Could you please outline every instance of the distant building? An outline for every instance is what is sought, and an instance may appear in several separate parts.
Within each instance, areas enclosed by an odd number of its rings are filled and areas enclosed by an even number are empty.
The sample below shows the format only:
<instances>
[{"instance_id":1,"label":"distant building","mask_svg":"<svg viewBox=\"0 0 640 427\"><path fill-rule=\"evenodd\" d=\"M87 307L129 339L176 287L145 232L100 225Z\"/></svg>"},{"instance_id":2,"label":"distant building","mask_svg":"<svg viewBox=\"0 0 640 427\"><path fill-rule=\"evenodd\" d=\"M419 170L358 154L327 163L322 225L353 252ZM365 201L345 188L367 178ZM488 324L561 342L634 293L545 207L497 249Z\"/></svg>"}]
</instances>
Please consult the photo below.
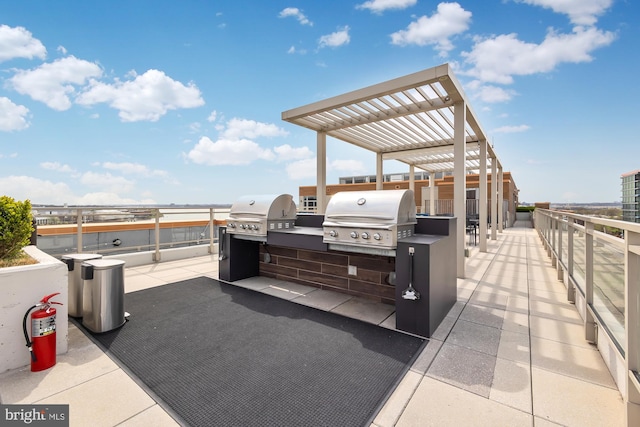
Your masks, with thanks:
<instances>
[{"instance_id":1,"label":"distant building","mask_svg":"<svg viewBox=\"0 0 640 427\"><path fill-rule=\"evenodd\" d=\"M622 187L622 209L623 221L636 222L636 223L640 222L640 169L638 169L621 175Z\"/></svg>"},{"instance_id":2,"label":"distant building","mask_svg":"<svg viewBox=\"0 0 640 427\"><path fill-rule=\"evenodd\" d=\"M430 194L428 172L415 172L415 199L418 212L433 215L445 215L453 213L453 205L454 179L453 175L439 173L435 175L435 212L430 212ZM363 191L376 189L376 175L364 175L364 176L339 177L339 184L326 184L326 194L329 198L334 194L341 191ZM515 212L518 205L518 195L519 191L510 172L503 172L503 210L506 223L511 225L515 219ZM479 174L467 174L466 179L467 216L477 216L479 208ZM300 186L299 191L299 211L313 212L317 210L316 197L316 186ZM391 174L383 175L383 189L409 189L409 174L405 173ZM488 174L488 194L493 194L491 182L491 174Z\"/></svg>"}]
</instances>

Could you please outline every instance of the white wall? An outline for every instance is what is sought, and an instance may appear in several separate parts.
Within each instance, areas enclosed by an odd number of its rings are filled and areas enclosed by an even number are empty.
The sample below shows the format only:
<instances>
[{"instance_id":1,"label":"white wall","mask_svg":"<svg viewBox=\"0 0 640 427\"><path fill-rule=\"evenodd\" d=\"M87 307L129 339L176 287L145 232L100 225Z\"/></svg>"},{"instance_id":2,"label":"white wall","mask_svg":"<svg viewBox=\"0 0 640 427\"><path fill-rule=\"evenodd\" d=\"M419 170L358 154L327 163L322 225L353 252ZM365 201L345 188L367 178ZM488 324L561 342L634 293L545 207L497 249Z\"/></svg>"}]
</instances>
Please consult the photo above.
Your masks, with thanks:
<instances>
[{"instance_id":1,"label":"white wall","mask_svg":"<svg viewBox=\"0 0 640 427\"><path fill-rule=\"evenodd\" d=\"M68 274L67 265L33 246L27 246L24 251L40 262L36 264L24 266L9 267L0 269L0 373L8 370L30 365L30 355L24 338L22 322L26 311L33 305L37 303L45 296L57 292L61 294L51 299L64 304L54 306L57 312L56 323L56 354L63 354L67 352L68 346L68 310L67 306L68 296ZM27 327L30 332L30 324L28 320Z\"/></svg>"}]
</instances>

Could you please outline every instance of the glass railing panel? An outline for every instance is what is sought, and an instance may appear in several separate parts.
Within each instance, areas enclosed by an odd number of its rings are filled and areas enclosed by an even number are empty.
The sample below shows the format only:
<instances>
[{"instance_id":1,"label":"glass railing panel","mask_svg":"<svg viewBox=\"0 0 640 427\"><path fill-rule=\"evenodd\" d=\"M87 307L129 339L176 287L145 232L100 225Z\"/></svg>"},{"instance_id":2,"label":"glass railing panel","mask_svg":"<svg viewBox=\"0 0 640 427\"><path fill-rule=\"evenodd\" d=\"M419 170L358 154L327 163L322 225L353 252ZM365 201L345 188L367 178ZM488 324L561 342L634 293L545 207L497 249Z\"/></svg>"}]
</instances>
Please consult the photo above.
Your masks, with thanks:
<instances>
[{"instance_id":1,"label":"glass railing panel","mask_svg":"<svg viewBox=\"0 0 640 427\"><path fill-rule=\"evenodd\" d=\"M593 276L594 294L593 307L606 327L611 333L620 346L624 346L625 338L625 313L624 309L625 299L624 289L625 277L625 265L622 239L618 245L606 238L596 237L594 239L593 258Z\"/></svg>"},{"instance_id":2,"label":"glass railing panel","mask_svg":"<svg viewBox=\"0 0 640 427\"><path fill-rule=\"evenodd\" d=\"M573 277L578 287L583 293L585 292L586 276L586 258L585 254L586 240L586 235L583 229L573 228Z\"/></svg>"}]
</instances>

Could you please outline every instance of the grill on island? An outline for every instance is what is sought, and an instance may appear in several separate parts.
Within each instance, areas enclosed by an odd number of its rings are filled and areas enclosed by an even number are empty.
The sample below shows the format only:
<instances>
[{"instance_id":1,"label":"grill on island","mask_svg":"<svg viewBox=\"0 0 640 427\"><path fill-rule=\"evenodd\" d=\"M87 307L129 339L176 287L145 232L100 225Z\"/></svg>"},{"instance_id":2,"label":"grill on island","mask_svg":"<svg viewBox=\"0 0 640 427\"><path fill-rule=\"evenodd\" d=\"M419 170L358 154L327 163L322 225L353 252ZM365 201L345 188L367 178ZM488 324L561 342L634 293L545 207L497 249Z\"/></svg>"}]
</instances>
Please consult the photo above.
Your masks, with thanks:
<instances>
[{"instance_id":1,"label":"grill on island","mask_svg":"<svg viewBox=\"0 0 640 427\"><path fill-rule=\"evenodd\" d=\"M296 206L291 195L287 194L281 194L279 195L268 195L246 196L240 198L232 205L227 223L227 233L233 234L238 238L243 238L249 240L253 240L266 241L267 232L293 229L297 214Z\"/></svg>"},{"instance_id":2,"label":"grill on island","mask_svg":"<svg viewBox=\"0 0 640 427\"><path fill-rule=\"evenodd\" d=\"M381 190L379 191L351 191L339 192L332 196L326 208L323 226L323 242L329 244L330 248L340 250L369 252L377 250L396 250L398 240L414 235L416 220L416 208L413 190Z\"/></svg>"}]
</instances>

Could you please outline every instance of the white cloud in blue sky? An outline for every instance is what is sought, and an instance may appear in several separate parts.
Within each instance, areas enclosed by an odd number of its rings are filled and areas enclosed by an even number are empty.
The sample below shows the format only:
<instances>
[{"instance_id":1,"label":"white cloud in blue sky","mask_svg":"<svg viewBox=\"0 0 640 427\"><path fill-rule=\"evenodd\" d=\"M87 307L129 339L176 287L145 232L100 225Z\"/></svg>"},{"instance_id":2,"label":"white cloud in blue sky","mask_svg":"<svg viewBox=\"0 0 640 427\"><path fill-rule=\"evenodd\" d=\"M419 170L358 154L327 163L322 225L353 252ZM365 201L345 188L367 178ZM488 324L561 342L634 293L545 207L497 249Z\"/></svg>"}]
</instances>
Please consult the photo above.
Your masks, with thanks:
<instances>
[{"instance_id":1,"label":"white cloud in blue sky","mask_svg":"<svg viewBox=\"0 0 640 427\"><path fill-rule=\"evenodd\" d=\"M28 128L30 124L27 118L30 110L24 106L15 104L8 97L0 97L0 131L4 131L6 132L22 130Z\"/></svg>"},{"instance_id":2,"label":"white cloud in blue sky","mask_svg":"<svg viewBox=\"0 0 640 427\"><path fill-rule=\"evenodd\" d=\"M281 121L280 112L449 61L497 143L504 166L512 171L524 199L538 198L537 174L565 173L572 179L590 168L612 176L613 182L600 179L589 182L590 175L577 180L590 188L584 197L617 199L619 174L639 167L630 160L640 155L623 123L639 94L634 85L638 59L632 55L640 35L635 23L640 16L640 4L607 0L511 0L463 1L389 0L308 2L303 9L294 3L276 8L268 2L202 4L160 9L149 0L132 3L130 14L123 16L106 1L96 0L88 10L42 4L38 14L22 2L4 2L0 8L0 187L13 198L28 198L37 203L168 203L231 202L241 193L297 192L297 186L315 183L315 133ZM544 141L559 151L575 142L596 144L610 137L624 153L604 171L597 155L577 170L560 166L551 171L533 170L520 161ZM329 182L342 175L375 173L369 154L342 142L328 153ZM610 96L623 105L612 111L588 106ZM241 166L231 186L228 166ZM565 102L554 115L553 96ZM553 168L551 161L537 163L538 167ZM564 191L581 197L579 188ZM554 200L553 194L539 198Z\"/></svg>"},{"instance_id":3,"label":"white cloud in blue sky","mask_svg":"<svg viewBox=\"0 0 640 427\"><path fill-rule=\"evenodd\" d=\"M12 27L4 24L0 26L0 62L16 58L20 58L35 59L33 58L45 59L47 51L41 41L33 37L32 33L23 27Z\"/></svg>"},{"instance_id":4,"label":"white cloud in blue sky","mask_svg":"<svg viewBox=\"0 0 640 427\"><path fill-rule=\"evenodd\" d=\"M570 18L571 22L577 25L594 25L597 21L599 16L603 15L612 5L613 0L515 0L515 1L531 5L544 7L552 10L557 13L566 14Z\"/></svg>"},{"instance_id":5,"label":"white cloud in blue sky","mask_svg":"<svg viewBox=\"0 0 640 427\"><path fill-rule=\"evenodd\" d=\"M339 47L348 44L350 41L349 26L345 26L332 33L321 36L318 43L319 48L330 47Z\"/></svg>"},{"instance_id":6,"label":"white cloud in blue sky","mask_svg":"<svg viewBox=\"0 0 640 427\"><path fill-rule=\"evenodd\" d=\"M195 84L190 83L186 85L172 79L162 71L151 69L140 75L135 75L133 80L123 81L117 80L112 85L93 79L85 90L77 97L76 102L81 105L90 106L95 104L104 103L119 111L119 116L123 122L130 122L146 120L151 121L157 121L170 110L199 107L205 104L200 91Z\"/></svg>"},{"instance_id":7,"label":"white cloud in blue sky","mask_svg":"<svg viewBox=\"0 0 640 427\"><path fill-rule=\"evenodd\" d=\"M402 30L391 34L391 38L392 44L403 46L414 44L419 46L434 45L436 50L444 57L454 48L451 38L468 30L471 21L472 13L464 9L457 3L441 3L437 6L437 10L432 16L422 16L409 24L406 30Z\"/></svg>"},{"instance_id":8,"label":"white cloud in blue sky","mask_svg":"<svg viewBox=\"0 0 640 427\"><path fill-rule=\"evenodd\" d=\"M404 9L413 6L417 4L417 0L372 0L356 5L356 9L367 9L374 13L378 13L379 14L387 10L393 10Z\"/></svg>"},{"instance_id":9,"label":"white cloud in blue sky","mask_svg":"<svg viewBox=\"0 0 640 427\"><path fill-rule=\"evenodd\" d=\"M312 22L308 19L300 9L293 7L287 7L280 12L279 15L280 18L293 17L302 25L314 26Z\"/></svg>"}]
</instances>

